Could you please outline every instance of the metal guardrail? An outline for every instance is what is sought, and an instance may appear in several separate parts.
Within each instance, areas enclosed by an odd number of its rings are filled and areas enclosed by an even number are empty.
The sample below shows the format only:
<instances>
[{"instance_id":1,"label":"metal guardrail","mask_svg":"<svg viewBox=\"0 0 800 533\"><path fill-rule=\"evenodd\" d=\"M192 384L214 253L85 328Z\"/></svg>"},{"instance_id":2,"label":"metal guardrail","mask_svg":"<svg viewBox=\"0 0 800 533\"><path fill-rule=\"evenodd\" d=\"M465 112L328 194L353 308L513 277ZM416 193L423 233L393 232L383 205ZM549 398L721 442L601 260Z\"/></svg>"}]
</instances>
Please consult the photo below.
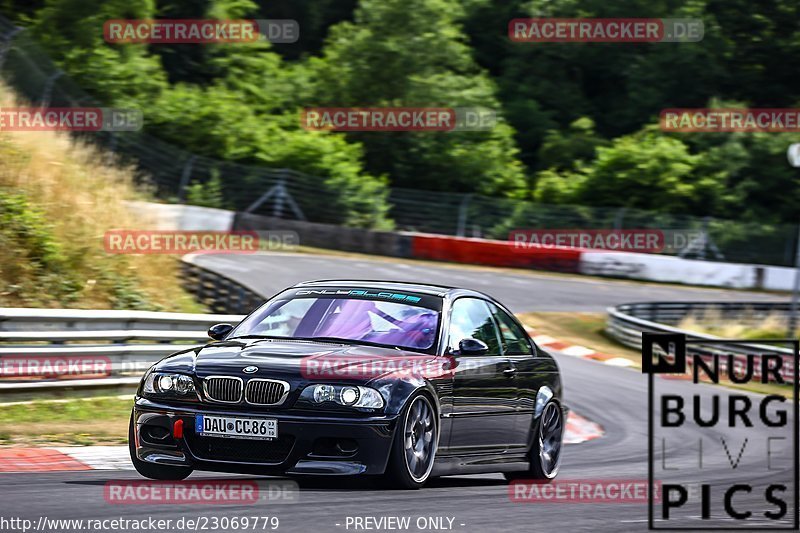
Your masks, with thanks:
<instances>
[{"instance_id":1,"label":"metal guardrail","mask_svg":"<svg viewBox=\"0 0 800 533\"><path fill-rule=\"evenodd\" d=\"M778 317L784 319L788 316L791 306L790 302L768 302L763 301L747 302L648 302L624 304L613 308L622 313L638 318L667 325L676 326L684 319L691 316L701 321L705 321L717 319L729 321L734 320L739 324L753 327L769 317Z\"/></svg>"},{"instance_id":2,"label":"metal guardrail","mask_svg":"<svg viewBox=\"0 0 800 533\"><path fill-rule=\"evenodd\" d=\"M134 385L149 366L171 353L192 348L208 341L207 328L215 323L226 322L235 324L244 319L243 315L219 314L198 314L122 311L27 309L0 309L0 393L11 392ZM43 368L88 361L102 369L100 376L85 377L92 373L85 373L77 379L62 379L75 376L68 372L55 377ZM36 364L41 373L30 370Z\"/></svg>"},{"instance_id":3,"label":"metal guardrail","mask_svg":"<svg viewBox=\"0 0 800 533\"><path fill-rule=\"evenodd\" d=\"M103 341L109 341L117 343L123 343L135 340L150 340L165 343L181 340L188 341L200 341L207 338L206 332L183 331L121 330L109 330L97 331L90 330L86 331L62 331L56 332L46 331L0 332L0 343L7 342L38 342L59 343L94 340Z\"/></svg>"},{"instance_id":4,"label":"metal guardrail","mask_svg":"<svg viewBox=\"0 0 800 533\"><path fill-rule=\"evenodd\" d=\"M242 316L238 314L221 314L217 315L137 311L98 310L49 309L27 308L0 308L0 334L41 332L50 333L55 336L60 332L81 332L102 331L125 331L129 334L136 330L154 332L162 332L166 335L182 331L189 331L205 335L206 329L215 323L223 322L240 321Z\"/></svg>"},{"instance_id":5,"label":"metal guardrail","mask_svg":"<svg viewBox=\"0 0 800 533\"><path fill-rule=\"evenodd\" d=\"M127 345L112 344L102 345L75 344L67 346L63 345L44 345L0 347L0 364L3 369L3 377L0 381L0 391L35 388L63 388L67 377L76 377L74 386L94 387L108 385L100 382L108 379L129 377L138 380L147 368L164 357L176 352L193 348L202 343L193 344L155 344ZM76 373L76 370L58 370L68 368L70 364L80 368L84 365L91 370Z\"/></svg>"},{"instance_id":6,"label":"metal guardrail","mask_svg":"<svg viewBox=\"0 0 800 533\"><path fill-rule=\"evenodd\" d=\"M11 308L0 310L0 393L31 391L60 391L73 388L90 388L137 384L144 371L157 361L172 353L193 348L209 341L206 331L211 325L224 322L236 324L266 299L247 287L223 275L191 263L191 256L187 256L181 264L183 286L216 314L200 314L130 311ZM56 365L63 369L71 363L75 365L86 364L99 372L81 372L77 375L73 372L56 372Z\"/></svg>"},{"instance_id":7,"label":"metal guardrail","mask_svg":"<svg viewBox=\"0 0 800 533\"><path fill-rule=\"evenodd\" d=\"M218 315L125 311L10 308L0 310L0 391L28 389L55 389L70 386L97 386L111 384L113 379L138 379L149 366L169 354L201 344L208 340L206 331L209 326L221 322L239 323L242 315ZM59 379L37 379L27 371L19 371L19 366L38 362L42 365L64 364L81 358L105 362L106 379L67 380Z\"/></svg>"},{"instance_id":8,"label":"metal guardrail","mask_svg":"<svg viewBox=\"0 0 800 533\"><path fill-rule=\"evenodd\" d=\"M676 327L685 317L692 316L702 317L711 315L726 320L744 321L751 325L776 314L788 314L790 303L776 302L722 302L716 303L694 302L645 302L624 304L607 309L608 316L606 330L609 335L624 345L641 351L642 341L642 332L671 333L685 334L688 339L700 341L692 344L691 351L702 354L731 354L735 355L760 354L771 354L784 356L784 371L791 375L794 367L794 357L792 349L771 345L760 344L755 340L751 343L720 343L720 337L686 330Z\"/></svg>"}]
</instances>

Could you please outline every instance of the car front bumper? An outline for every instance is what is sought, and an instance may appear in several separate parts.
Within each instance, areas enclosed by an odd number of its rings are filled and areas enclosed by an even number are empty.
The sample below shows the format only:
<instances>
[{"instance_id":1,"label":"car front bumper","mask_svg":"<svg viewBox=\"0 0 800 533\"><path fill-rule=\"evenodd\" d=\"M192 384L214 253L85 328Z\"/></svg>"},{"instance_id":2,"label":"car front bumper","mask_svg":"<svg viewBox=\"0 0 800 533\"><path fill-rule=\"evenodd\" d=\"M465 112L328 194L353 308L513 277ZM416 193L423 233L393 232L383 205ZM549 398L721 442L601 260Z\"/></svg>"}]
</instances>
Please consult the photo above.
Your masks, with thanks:
<instances>
[{"instance_id":1,"label":"car front bumper","mask_svg":"<svg viewBox=\"0 0 800 533\"><path fill-rule=\"evenodd\" d=\"M221 409L217 406L172 406L137 397L133 408L134 449L139 460L151 463L190 467L198 470L269 475L294 474L332 475L382 474L385 470L391 448L397 416L376 416L365 418L326 416L293 412L245 412L231 408ZM195 433L195 417L199 414L227 416L272 418L278 421L278 439L270 441L229 438L208 438ZM175 438L172 430L177 420L183 420L183 438Z\"/></svg>"}]
</instances>

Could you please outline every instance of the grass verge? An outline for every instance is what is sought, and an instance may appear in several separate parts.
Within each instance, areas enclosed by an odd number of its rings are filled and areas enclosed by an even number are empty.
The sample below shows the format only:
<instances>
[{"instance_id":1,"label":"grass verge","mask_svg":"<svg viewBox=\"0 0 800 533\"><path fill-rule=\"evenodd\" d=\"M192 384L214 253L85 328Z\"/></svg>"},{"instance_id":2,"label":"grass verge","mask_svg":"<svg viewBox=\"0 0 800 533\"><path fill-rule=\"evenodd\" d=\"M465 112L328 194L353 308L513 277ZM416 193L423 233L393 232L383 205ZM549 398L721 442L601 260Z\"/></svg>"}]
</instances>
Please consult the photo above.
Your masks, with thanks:
<instances>
[{"instance_id":1,"label":"grass verge","mask_svg":"<svg viewBox=\"0 0 800 533\"><path fill-rule=\"evenodd\" d=\"M636 368L641 368L641 352L627 347L610 338L605 332L605 328L607 317L606 313L574 312L533 312L518 315L519 319L525 324L535 329L537 334L545 334L565 342L590 348L598 352L625 358L631 360Z\"/></svg>"},{"instance_id":2,"label":"grass verge","mask_svg":"<svg viewBox=\"0 0 800 533\"><path fill-rule=\"evenodd\" d=\"M120 397L116 396L81 399L55 400L44 400L24 403L0 404L0 445L9 446L98 445L126 444L129 417L133 402L131 396Z\"/></svg>"}]
</instances>

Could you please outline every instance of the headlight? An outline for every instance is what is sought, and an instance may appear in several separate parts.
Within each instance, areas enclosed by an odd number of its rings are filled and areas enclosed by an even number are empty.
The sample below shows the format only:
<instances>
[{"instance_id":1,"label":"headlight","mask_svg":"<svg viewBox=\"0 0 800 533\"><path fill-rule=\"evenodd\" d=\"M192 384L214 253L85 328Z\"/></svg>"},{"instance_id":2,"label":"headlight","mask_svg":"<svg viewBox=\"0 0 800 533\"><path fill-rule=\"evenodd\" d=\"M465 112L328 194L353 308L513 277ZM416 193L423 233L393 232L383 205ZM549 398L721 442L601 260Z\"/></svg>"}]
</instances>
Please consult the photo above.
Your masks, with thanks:
<instances>
[{"instance_id":1,"label":"headlight","mask_svg":"<svg viewBox=\"0 0 800 533\"><path fill-rule=\"evenodd\" d=\"M164 397L168 397L191 400L198 400L193 380L189 375L154 372L150 372L145 378L142 387L142 392L144 396Z\"/></svg>"},{"instance_id":2,"label":"headlight","mask_svg":"<svg viewBox=\"0 0 800 533\"><path fill-rule=\"evenodd\" d=\"M339 402L343 405L354 405L359 398L359 389L355 387L343 387L340 393Z\"/></svg>"},{"instance_id":3,"label":"headlight","mask_svg":"<svg viewBox=\"0 0 800 533\"><path fill-rule=\"evenodd\" d=\"M172 376L168 375L164 375L159 378L158 384L158 388L162 391L168 391L172 390L174 385L175 385L175 381L173 380Z\"/></svg>"},{"instance_id":4,"label":"headlight","mask_svg":"<svg viewBox=\"0 0 800 533\"><path fill-rule=\"evenodd\" d=\"M384 400L380 393L376 390L368 387L356 386L317 385L310 387L312 396L315 403L321 404L327 402L334 402L340 405L351 407L362 408L381 409L384 405Z\"/></svg>"}]
</instances>

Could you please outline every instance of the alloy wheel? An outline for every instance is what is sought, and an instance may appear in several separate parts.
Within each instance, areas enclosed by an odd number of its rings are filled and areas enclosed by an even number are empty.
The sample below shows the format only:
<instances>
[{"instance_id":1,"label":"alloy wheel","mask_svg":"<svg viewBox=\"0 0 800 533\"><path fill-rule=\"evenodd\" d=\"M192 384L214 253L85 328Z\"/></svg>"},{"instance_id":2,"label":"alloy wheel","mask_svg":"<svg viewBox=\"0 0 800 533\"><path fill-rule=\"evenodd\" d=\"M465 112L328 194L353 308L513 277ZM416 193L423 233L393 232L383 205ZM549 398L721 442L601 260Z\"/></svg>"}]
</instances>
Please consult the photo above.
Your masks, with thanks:
<instances>
[{"instance_id":1,"label":"alloy wheel","mask_svg":"<svg viewBox=\"0 0 800 533\"><path fill-rule=\"evenodd\" d=\"M405 464L409 474L415 482L421 483L428 477L432 468L437 444L437 431L434 411L428 399L424 396L417 396L407 410L404 426L404 438Z\"/></svg>"},{"instance_id":2,"label":"alloy wheel","mask_svg":"<svg viewBox=\"0 0 800 533\"><path fill-rule=\"evenodd\" d=\"M560 456L562 445L564 424L562 411L556 403L548 403L545 407L540 419L538 439L539 439L539 458L542 471L547 478L552 478L556 476L560 462Z\"/></svg>"}]
</instances>

